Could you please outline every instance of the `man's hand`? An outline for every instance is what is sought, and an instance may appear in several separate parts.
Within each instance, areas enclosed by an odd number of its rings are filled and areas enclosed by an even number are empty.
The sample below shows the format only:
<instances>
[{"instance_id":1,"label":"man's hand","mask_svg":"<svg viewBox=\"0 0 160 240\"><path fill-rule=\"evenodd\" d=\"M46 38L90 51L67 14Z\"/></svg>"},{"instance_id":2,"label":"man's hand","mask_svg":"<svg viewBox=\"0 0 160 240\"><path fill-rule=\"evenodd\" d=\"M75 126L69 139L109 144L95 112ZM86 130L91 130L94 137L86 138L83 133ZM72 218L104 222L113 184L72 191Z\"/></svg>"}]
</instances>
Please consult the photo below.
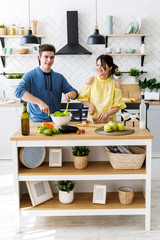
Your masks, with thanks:
<instances>
[{"instance_id":1,"label":"man's hand","mask_svg":"<svg viewBox=\"0 0 160 240\"><path fill-rule=\"evenodd\" d=\"M105 112L103 112L99 114L97 118L99 120L106 120L108 116L109 115Z\"/></svg>"},{"instance_id":2,"label":"man's hand","mask_svg":"<svg viewBox=\"0 0 160 240\"><path fill-rule=\"evenodd\" d=\"M39 105L40 110L45 113L48 113L48 116L50 116L50 111L49 106L42 101Z\"/></svg>"},{"instance_id":3,"label":"man's hand","mask_svg":"<svg viewBox=\"0 0 160 240\"><path fill-rule=\"evenodd\" d=\"M76 94L77 95L75 91L72 91L65 94L65 101L66 99L67 103L71 101L69 100L72 99L76 98Z\"/></svg>"}]
</instances>

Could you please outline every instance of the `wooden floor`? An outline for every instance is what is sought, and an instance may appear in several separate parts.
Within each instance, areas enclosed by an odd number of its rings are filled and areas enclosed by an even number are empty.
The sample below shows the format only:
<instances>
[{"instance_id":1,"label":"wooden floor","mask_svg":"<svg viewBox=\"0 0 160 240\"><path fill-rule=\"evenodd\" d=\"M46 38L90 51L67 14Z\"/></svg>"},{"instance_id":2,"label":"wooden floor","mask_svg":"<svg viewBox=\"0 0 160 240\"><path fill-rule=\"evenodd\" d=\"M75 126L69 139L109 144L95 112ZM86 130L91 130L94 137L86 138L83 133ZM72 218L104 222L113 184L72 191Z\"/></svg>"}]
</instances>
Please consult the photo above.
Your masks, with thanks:
<instances>
[{"instance_id":1,"label":"wooden floor","mask_svg":"<svg viewBox=\"0 0 160 240\"><path fill-rule=\"evenodd\" d=\"M151 231L144 231L144 216L101 216L59 217L23 217L21 223L22 229L22 233L18 235L15 232L13 192L13 168L12 161L0 160L0 239L5 240L91 240L140 240L160 240L160 166L160 159L154 158L152 161L152 198L151 221Z\"/></svg>"}]
</instances>

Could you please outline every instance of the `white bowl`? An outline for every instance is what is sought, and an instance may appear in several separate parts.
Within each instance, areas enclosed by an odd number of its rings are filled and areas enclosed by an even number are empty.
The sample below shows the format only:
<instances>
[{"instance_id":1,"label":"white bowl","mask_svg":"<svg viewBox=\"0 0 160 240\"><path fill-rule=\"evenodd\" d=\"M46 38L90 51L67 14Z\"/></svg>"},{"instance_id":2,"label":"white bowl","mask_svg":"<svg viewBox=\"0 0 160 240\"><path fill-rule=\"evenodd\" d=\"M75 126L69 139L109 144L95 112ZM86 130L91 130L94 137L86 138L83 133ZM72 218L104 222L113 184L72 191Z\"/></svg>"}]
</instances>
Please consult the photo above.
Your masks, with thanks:
<instances>
[{"instance_id":1,"label":"white bowl","mask_svg":"<svg viewBox=\"0 0 160 240\"><path fill-rule=\"evenodd\" d=\"M50 115L52 119L53 122L57 125L64 125L70 122L71 116L71 112L69 116L59 117L54 116Z\"/></svg>"}]
</instances>

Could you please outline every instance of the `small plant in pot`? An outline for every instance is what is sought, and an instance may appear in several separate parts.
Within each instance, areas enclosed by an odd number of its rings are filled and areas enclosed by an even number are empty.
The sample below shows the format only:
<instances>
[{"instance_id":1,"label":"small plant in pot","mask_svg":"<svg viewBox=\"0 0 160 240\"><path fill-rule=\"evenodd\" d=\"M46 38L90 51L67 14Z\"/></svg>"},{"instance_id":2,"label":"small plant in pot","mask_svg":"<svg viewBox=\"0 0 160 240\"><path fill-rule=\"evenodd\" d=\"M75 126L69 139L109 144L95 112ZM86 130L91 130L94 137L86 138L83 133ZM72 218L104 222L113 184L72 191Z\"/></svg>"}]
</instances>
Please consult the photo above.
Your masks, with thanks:
<instances>
[{"instance_id":1,"label":"small plant in pot","mask_svg":"<svg viewBox=\"0 0 160 240\"><path fill-rule=\"evenodd\" d=\"M62 181L58 181L56 185L57 187L58 185L59 193L59 201L62 203L67 204L72 202L74 198L74 190L73 190L75 186L76 182L75 181L67 180L68 181L60 180Z\"/></svg>"},{"instance_id":2,"label":"small plant in pot","mask_svg":"<svg viewBox=\"0 0 160 240\"><path fill-rule=\"evenodd\" d=\"M133 78L135 79L133 80L137 80L137 77L141 74L139 69L132 68L131 70L130 68L129 75Z\"/></svg>"},{"instance_id":3,"label":"small plant in pot","mask_svg":"<svg viewBox=\"0 0 160 240\"><path fill-rule=\"evenodd\" d=\"M116 71L114 75L114 79L117 80L121 78L122 74L122 72L118 71Z\"/></svg>"},{"instance_id":4,"label":"small plant in pot","mask_svg":"<svg viewBox=\"0 0 160 240\"><path fill-rule=\"evenodd\" d=\"M73 157L74 163L74 167L77 169L83 169L87 167L88 165L88 159L89 151L90 153L89 147L83 146L76 146L72 148Z\"/></svg>"},{"instance_id":5,"label":"small plant in pot","mask_svg":"<svg viewBox=\"0 0 160 240\"><path fill-rule=\"evenodd\" d=\"M23 73L15 74L12 73L8 75L7 78L9 83L11 87L16 87L18 85L22 78L24 74Z\"/></svg>"},{"instance_id":6,"label":"small plant in pot","mask_svg":"<svg viewBox=\"0 0 160 240\"><path fill-rule=\"evenodd\" d=\"M0 35L7 35L8 34L8 30L4 25L0 25Z\"/></svg>"}]
</instances>

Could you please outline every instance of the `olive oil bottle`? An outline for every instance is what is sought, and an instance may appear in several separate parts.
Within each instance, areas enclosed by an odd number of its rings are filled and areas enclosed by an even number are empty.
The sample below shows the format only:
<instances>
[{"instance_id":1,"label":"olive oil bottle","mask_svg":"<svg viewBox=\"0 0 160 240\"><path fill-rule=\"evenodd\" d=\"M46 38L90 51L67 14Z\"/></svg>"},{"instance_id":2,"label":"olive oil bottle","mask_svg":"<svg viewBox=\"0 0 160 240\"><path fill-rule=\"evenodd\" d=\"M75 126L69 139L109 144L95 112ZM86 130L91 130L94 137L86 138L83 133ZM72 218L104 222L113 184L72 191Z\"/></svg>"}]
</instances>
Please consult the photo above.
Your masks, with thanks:
<instances>
[{"instance_id":1,"label":"olive oil bottle","mask_svg":"<svg viewBox=\"0 0 160 240\"><path fill-rule=\"evenodd\" d=\"M22 135L29 135L30 133L29 118L29 113L27 111L27 104L25 101L23 104L23 112L21 116L21 131Z\"/></svg>"}]
</instances>

